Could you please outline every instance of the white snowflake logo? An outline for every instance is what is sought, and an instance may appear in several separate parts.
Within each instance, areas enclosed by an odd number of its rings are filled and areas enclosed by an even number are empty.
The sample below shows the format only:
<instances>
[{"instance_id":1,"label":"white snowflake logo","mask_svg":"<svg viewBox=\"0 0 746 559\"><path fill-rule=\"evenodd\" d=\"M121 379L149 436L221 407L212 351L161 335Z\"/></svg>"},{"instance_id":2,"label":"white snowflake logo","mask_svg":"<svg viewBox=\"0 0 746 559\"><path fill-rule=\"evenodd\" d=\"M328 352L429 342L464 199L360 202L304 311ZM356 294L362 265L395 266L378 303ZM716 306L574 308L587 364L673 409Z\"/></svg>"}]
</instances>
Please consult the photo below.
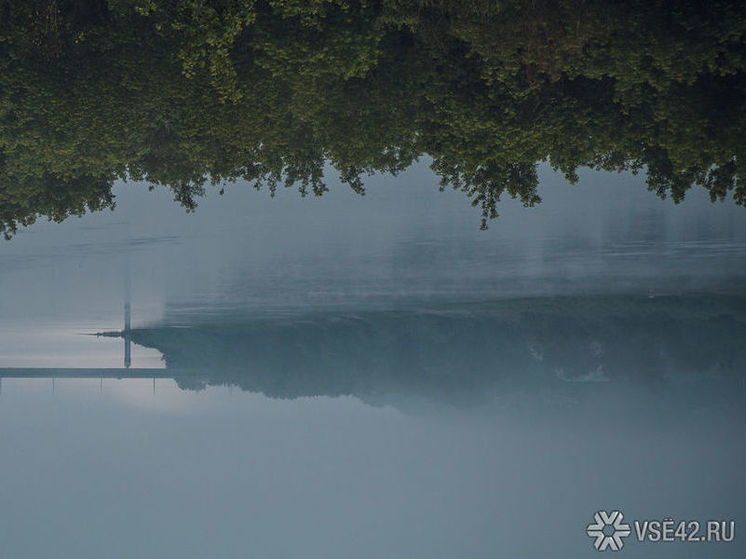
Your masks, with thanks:
<instances>
[{"instance_id":1,"label":"white snowflake logo","mask_svg":"<svg viewBox=\"0 0 746 559\"><path fill-rule=\"evenodd\" d=\"M629 536L631 532L629 524L623 523L623 514L619 511L614 510L610 513L603 511L596 512L594 516L594 523L589 524L586 529L588 536L595 539L594 546L598 551L605 551L608 547L613 551L617 551L621 550L624 544L622 538Z\"/></svg>"}]
</instances>

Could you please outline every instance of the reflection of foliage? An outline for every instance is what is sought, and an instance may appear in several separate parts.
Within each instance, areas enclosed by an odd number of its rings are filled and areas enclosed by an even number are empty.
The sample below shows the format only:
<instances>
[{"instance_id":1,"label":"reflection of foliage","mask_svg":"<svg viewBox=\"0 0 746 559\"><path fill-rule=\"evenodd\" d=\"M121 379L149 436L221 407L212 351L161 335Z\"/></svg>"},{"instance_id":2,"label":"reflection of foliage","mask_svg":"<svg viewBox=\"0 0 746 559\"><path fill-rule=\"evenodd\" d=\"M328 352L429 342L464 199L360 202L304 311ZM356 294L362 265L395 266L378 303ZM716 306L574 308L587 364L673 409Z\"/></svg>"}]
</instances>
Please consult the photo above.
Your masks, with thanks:
<instances>
[{"instance_id":1,"label":"reflection of foliage","mask_svg":"<svg viewBox=\"0 0 746 559\"><path fill-rule=\"evenodd\" d=\"M136 344L159 349L181 388L199 389L208 384L232 384L275 397L290 398L302 396L350 394L383 402L395 395L411 395L464 403L514 390L523 391L535 381L545 389L567 381L609 380L661 385L668 377L705 380L720 377L739 378L746 361L746 298L742 295L693 295L649 297L628 295L520 299L453 305L425 311L374 311L349 314L313 313L297 318L237 320L234 315L201 317L187 328L164 325L132 330L131 337ZM122 333L111 332L104 335L118 336Z\"/></svg>"},{"instance_id":2,"label":"reflection of foliage","mask_svg":"<svg viewBox=\"0 0 746 559\"><path fill-rule=\"evenodd\" d=\"M649 189L678 202L694 184L706 188L714 201L732 195L739 204L746 204L743 170L746 117L746 8L723 1L694 6L687 2L636 1L589 3L583 0L491 2L487 0L407 2L388 0L373 3L339 0L189 0L0 0L0 229L7 234L41 214L55 219L110 205L113 180L131 178L171 187L177 201L192 209L207 182L215 184L243 179L259 187L298 186L302 192L324 193L323 169L327 161L354 190L362 192L364 175L380 171L398 173L423 153L430 156L444 186L463 190L482 211L484 226L505 192L531 206L538 202L536 162L547 160L573 182L579 166L618 171L647 169Z\"/></svg>"}]
</instances>

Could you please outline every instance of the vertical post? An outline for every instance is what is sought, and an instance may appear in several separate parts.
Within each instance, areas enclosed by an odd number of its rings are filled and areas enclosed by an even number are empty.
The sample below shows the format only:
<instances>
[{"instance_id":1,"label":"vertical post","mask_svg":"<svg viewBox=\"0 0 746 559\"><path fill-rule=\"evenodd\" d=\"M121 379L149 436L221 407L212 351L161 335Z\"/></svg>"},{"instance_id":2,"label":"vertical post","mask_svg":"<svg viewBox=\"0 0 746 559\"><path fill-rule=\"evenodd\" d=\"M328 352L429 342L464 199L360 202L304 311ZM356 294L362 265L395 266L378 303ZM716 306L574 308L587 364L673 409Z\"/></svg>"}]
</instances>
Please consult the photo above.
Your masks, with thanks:
<instances>
[{"instance_id":1,"label":"vertical post","mask_svg":"<svg viewBox=\"0 0 746 559\"><path fill-rule=\"evenodd\" d=\"M131 302L130 304L131 291L129 269L127 269L125 273L125 291L124 314L124 368L130 368L131 364Z\"/></svg>"}]
</instances>

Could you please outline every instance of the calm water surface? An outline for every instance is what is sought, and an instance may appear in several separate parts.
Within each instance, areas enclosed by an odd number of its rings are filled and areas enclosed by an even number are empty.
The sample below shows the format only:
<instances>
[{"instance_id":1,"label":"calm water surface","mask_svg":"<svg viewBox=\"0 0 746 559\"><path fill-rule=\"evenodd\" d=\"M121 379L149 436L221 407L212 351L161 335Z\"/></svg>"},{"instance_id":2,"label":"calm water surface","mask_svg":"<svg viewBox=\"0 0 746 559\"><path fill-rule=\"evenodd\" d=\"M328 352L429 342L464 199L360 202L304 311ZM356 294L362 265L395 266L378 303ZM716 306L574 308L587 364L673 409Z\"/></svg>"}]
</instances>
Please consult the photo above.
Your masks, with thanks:
<instances>
[{"instance_id":1,"label":"calm water surface","mask_svg":"<svg viewBox=\"0 0 746 559\"><path fill-rule=\"evenodd\" d=\"M746 370L746 220L731 203L711 205L704 192L691 192L684 205L663 204L644 188L642 177L586 172L575 187L541 166L541 206L529 210L507 200L487 232L479 231L479 216L457 192L437 193L437 179L420 164L397 178L372 177L362 198L338 185L320 199L303 199L281 191L274 200L239 183L222 197L210 193L193 215L172 204L169 192L148 193L141 184L117 185L117 210L55 224L41 222L0 247L0 476L0 557L339 557L595 557L584 528L598 509L621 509L627 519L736 519L739 529L746 518L745 374ZM630 557L739 557L746 551L739 533L733 544L640 544L629 538L623 554Z\"/></svg>"}]
</instances>

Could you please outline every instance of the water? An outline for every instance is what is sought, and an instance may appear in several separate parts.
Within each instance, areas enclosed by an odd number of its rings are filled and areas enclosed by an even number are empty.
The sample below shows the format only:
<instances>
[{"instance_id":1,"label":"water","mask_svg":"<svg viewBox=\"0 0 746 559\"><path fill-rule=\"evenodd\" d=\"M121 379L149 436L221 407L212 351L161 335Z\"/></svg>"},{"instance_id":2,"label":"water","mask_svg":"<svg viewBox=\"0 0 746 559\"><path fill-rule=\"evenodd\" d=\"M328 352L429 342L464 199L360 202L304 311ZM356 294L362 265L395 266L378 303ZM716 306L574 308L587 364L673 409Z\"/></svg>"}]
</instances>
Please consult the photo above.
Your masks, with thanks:
<instances>
[{"instance_id":1,"label":"water","mask_svg":"<svg viewBox=\"0 0 746 559\"><path fill-rule=\"evenodd\" d=\"M437 178L421 163L397 178L373 176L362 198L336 183L324 197L303 199L283 190L273 199L238 182L221 197L211 190L193 215L172 204L170 193L130 183L116 185L117 209L59 223L37 223L0 247L0 453L0 557L423 557L595 557L585 530L596 510L622 509L626 519L745 519L744 511L746 326L746 220L732 203L710 204L704 193L692 191L683 205L663 204L644 188L644 177L586 171L574 187L544 167L540 168L542 204L529 210L506 198L488 231L479 231L479 215L458 192L437 192ZM742 538L730 544L638 543L628 538L623 553L634 557L712 557L734 557L744 553ZM125 304L131 307L131 327L125 328Z\"/></svg>"}]
</instances>

